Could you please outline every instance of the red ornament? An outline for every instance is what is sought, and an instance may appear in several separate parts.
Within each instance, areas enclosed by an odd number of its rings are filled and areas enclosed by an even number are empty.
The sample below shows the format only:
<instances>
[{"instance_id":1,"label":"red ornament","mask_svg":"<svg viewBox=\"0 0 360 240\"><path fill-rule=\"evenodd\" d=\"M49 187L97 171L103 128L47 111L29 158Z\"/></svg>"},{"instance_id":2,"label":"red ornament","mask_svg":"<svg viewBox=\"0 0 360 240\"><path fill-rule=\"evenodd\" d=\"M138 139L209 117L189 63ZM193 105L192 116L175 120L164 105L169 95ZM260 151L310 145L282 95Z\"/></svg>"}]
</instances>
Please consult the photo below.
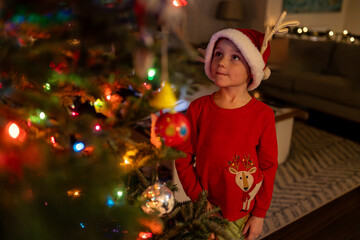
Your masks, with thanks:
<instances>
[{"instance_id":1,"label":"red ornament","mask_svg":"<svg viewBox=\"0 0 360 240\"><path fill-rule=\"evenodd\" d=\"M155 127L155 131L157 135L161 137L165 145L172 147L178 146L185 142L188 138L190 134L190 125L188 120L183 114L179 113L167 113L162 115L157 119Z\"/></svg>"},{"instance_id":2,"label":"red ornament","mask_svg":"<svg viewBox=\"0 0 360 240\"><path fill-rule=\"evenodd\" d=\"M187 5L187 1L185 0L173 0L172 2L175 7L182 7Z\"/></svg>"}]
</instances>

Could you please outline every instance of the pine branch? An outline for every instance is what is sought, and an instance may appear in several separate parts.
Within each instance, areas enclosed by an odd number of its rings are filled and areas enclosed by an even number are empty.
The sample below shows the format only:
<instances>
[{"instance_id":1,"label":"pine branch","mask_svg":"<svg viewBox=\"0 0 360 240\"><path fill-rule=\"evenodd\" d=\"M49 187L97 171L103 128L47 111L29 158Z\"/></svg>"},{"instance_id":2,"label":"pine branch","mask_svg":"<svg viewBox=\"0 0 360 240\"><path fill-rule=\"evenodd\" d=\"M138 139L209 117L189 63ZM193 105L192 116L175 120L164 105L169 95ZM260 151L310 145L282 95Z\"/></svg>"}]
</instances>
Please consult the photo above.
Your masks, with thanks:
<instances>
[{"instance_id":1,"label":"pine branch","mask_svg":"<svg viewBox=\"0 0 360 240\"><path fill-rule=\"evenodd\" d=\"M207 220L203 220L203 222L207 227L210 231L210 232L214 232L217 235L219 235L223 237L227 240L235 240L225 231L223 227L212 221Z\"/></svg>"},{"instance_id":2,"label":"pine branch","mask_svg":"<svg viewBox=\"0 0 360 240\"><path fill-rule=\"evenodd\" d=\"M186 223L189 219L189 217L187 211L186 211L188 207L187 205L184 205L184 207L182 207L180 212L181 212L182 217Z\"/></svg>"},{"instance_id":3,"label":"pine branch","mask_svg":"<svg viewBox=\"0 0 360 240\"><path fill-rule=\"evenodd\" d=\"M181 240L186 239L198 239L207 240L210 233L214 232L222 236L225 235L226 237L226 233L220 231L219 228L220 228L228 223L227 220L217 216L214 216L214 214L219 212L220 208L215 208L208 212L206 210L207 199L206 198L207 195L205 191L199 195L199 201L194 203L190 201L179 203L177 203L173 211L166 215L163 219L167 224L163 234L156 237L155 239L170 239L165 237L171 236L173 240L177 239ZM175 232L177 233L176 237L174 237Z\"/></svg>"},{"instance_id":4,"label":"pine branch","mask_svg":"<svg viewBox=\"0 0 360 240\"><path fill-rule=\"evenodd\" d=\"M147 188L150 184L150 183L141 172L139 169L135 169L136 176L137 176L140 182L144 188Z\"/></svg>"},{"instance_id":5,"label":"pine branch","mask_svg":"<svg viewBox=\"0 0 360 240\"><path fill-rule=\"evenodd\" d=\"M204 191L199 194L199 200L196 204L195 218L199 218L203 211L204 212L206 207L207 201L206 195L207 197L207 193L208 192Z\"/></svg>"},{"instance_id":6,"label":"pine branch","mask_svg":"<svg viewBox=\"0 0 360 240\"><path fill-rule=\"evenodd\" d=\"M190 202L189 205L189 217L191 220L194 216L194 208L193 210L194 205L193 202Z\"/></svg>"},{"instance_id":7,"label":"pine branch","mask_svg":"<svg viewBox=\"0 0 360 240\"><path fill-rule=\"evenodd\" d=\"M170 182L166 182L166 186L173 192L177 192L179 190L177 186L178 185L174 183L169 181Z\"/></svg>"},{"instance_id":8,"label":"pine branch","mask_svg":"<svg viewBox=\"0 0 360 240\"><path fill-rule=\"evenodd\" d=\"M175 218L177 216L181 209L184 205L178 205L180 206L175 206L175 208L168 214L164 216L164 220L166 221L170 221L168 220Z\"/></svg>"}]
</instances>

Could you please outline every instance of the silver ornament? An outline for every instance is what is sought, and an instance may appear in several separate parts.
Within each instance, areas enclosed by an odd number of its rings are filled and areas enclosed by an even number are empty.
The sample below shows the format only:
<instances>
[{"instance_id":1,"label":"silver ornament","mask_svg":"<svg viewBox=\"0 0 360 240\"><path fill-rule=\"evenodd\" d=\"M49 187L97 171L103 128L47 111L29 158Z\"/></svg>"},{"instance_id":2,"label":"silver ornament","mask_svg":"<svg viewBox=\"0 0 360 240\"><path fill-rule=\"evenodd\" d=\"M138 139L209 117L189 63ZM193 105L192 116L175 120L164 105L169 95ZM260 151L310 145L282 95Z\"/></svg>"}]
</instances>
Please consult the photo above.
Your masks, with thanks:
<instances>
[{"instance_id":1,"label":"silver ornament","mask_svg":"<svg viewBox=\"0 0 360 240\"><path fill-rule=\"evenodd\" d=\"M144 212L148 214L152 214L156 211L158 212L158 216L161 216L172 211L175 201L173 192L167 187L159 182L157 182L153 185L148 187L142 194L142 202L141 207Z\"/></svg>"}]
</instances>

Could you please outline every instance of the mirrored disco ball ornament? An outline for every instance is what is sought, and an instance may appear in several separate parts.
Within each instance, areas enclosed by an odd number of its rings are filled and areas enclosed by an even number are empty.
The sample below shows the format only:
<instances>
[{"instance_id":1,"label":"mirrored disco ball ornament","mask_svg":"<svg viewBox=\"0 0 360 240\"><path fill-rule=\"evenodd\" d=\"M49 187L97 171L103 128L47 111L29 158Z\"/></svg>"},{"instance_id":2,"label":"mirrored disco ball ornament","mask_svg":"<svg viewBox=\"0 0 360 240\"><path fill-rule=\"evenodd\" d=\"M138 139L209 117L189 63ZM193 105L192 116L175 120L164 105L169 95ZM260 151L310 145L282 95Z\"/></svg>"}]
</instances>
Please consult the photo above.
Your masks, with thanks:
<instances>
[{"instance_id":1,"label":"mirrored disco ball ornament","mask_svg":"<svg viewBox=\"0 0 360 240\"><path fill-rule=\"evenodd\" d=\"M158 212L158 216L161 216L172 211L175 202L173 193L169 188L162 184L158 182L157 182L153 185L148 187L142 194L142 202L141 207L144 212L148 214L152 214L156 211Z\"/></svg>"}]
</instances>

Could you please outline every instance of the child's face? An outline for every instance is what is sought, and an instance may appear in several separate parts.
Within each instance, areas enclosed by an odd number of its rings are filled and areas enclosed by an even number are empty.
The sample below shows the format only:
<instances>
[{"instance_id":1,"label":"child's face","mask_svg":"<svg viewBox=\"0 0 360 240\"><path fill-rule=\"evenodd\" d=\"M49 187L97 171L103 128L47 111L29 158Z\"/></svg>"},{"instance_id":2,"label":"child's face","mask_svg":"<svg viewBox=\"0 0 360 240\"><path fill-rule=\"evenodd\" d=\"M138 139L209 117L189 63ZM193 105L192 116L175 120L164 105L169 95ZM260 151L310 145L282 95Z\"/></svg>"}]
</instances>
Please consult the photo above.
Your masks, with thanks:
<instances>
[{"instance_id":1,"label":"child's face","mask_svg":"<svg viewBox=\"0 0 360 240\"><path fill-rule=\"evenodd\" d=\"M220 87L235 87L244 86L246 89L250 79L250 69L246 61L243 56L239 50L234 44L233 42L227 39L220 39L215 47L213 57L211 63L211 74L214 78L216 85Z\"/></svg>"}]
</instances>

